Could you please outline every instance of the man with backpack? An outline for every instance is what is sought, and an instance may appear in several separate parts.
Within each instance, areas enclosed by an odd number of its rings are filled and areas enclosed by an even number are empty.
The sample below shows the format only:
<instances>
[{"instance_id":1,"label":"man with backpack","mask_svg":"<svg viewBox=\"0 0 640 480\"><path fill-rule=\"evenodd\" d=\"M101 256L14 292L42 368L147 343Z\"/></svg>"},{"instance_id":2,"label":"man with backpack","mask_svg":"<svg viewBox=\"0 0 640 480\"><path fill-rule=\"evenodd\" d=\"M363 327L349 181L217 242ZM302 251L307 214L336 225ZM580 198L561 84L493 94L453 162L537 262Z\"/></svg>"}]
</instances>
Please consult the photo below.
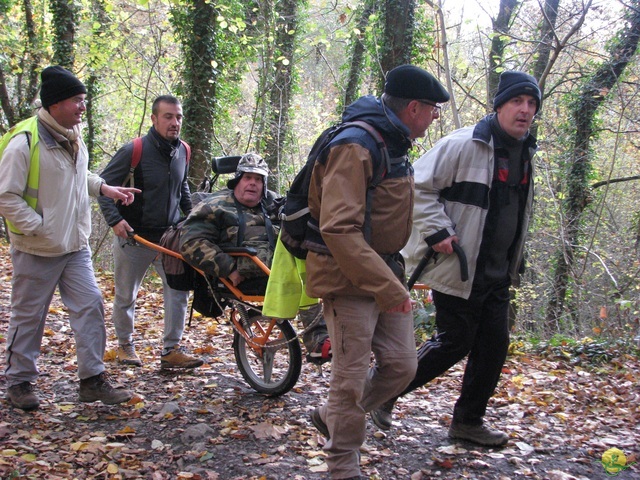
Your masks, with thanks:
<instances>
[{"instance_id":1,"label":"man with backpack","mask_svg":"<svg viewBox=\"0 0 640 480\"><path fill-rule=\"evenodd\" d=\"M89 242L91 227L91 210L89 195L100 196L107 202L119 201L128 206L134 199L135 189L109 186L98 176L88 171L89 154L82 139L80 126L86 107L86 86L69 71L59 66L51 66L42 70L40 96L42 106L34 116L16 125L0 140L0 213L8 221L13 269L10 318L6 338L6 369L7 396L12 406L25 410L38 409L40 402L33 385L39 376L37 362L50 303L56 289L68 311L69 322L75 337L80 402L101 401L106 404L117 404L128 401L134 395L128 390L114 388L107 376L103 360L106 343L103 300L94 275Z\"/></svg>"},{"instance_id":2,"label":"man with backpack","mask_svg":"<svg viewBox=\"0 0 640 480\"><path fill-rule=\"evenodd\" d=\"M133 245L128 241L129 233L133 232L157 244L166 230L191 211L191 197L187 179L190 148L179 138L183 117L181 105L177 98L167 95L156 97L152 105L152 126L143 140L129 143L118 150L104 170L102 176L110 186L129 183L142 191L131 206L99 200L100 207L105 218L115 235L113 244L115 291L112 317L118 341L117 358L121 364L141 366L142 362L136 352L133 338L136 297L143 279L152 263L163 282L164 310L164 326L163 347L160 358L162 369L187 369L200 367L204 360L190 355L179 344L182 338L185 325L189 291L174 290L169 286L162 264L162 258L156 252L141 245Z\"/></svg>"},{"instance_id":3,"label":"man with backpack","mask_svg":"<svg viewBox=\"0 0 640 480\"><path fill-rule=\"evenodd\" d=\"M247 294L248 291L264 294L269 277L248 257L233 257L222 251L226 247L250 247L256 249L258 258L271 268L279 228L276 222L275 194L267 189L268 163L257 153L247 153L240 158L234 177L227 184L227 188L206 196L193 210L182 225L180 236L180 252L186 262L212 277L225 277ZM321 317L321 308L317 305L299 312L300 319L307 329L303 337L303 342L308 353L307 359L312 363L321 364L330 360L330 344L324 321Z\"/></svg>"},{"instance_id":4,"label":"man with backpack","mask_svg":"<svg viewBox=\"0 0 640 480\"><path fill-rule=\"evenodd\" d=\"M383 96L363 96L345 109L342 122L363 121L373 126L383 139L388 155L386 159L376 138L365 129L354 126L343 129L333 138L315 163L308 196L313 226L308 231L307 294L322 298L333 354L328 401L311 412L312 423L328 439L324 448L331 477L335 479L360 478L359 449L365 440L366 414L403 390L414 376L417 364L410 296L406 286L404 268L400 252L411 234L413 197L413 170L407 155L416 138L423 137L431 123L439 117L440 102L449 101L449 94L431 74L416 66L402 65L387 73ZM376 359L375 367L369 369L372 350Z\"/></svg>"}]
</instances>

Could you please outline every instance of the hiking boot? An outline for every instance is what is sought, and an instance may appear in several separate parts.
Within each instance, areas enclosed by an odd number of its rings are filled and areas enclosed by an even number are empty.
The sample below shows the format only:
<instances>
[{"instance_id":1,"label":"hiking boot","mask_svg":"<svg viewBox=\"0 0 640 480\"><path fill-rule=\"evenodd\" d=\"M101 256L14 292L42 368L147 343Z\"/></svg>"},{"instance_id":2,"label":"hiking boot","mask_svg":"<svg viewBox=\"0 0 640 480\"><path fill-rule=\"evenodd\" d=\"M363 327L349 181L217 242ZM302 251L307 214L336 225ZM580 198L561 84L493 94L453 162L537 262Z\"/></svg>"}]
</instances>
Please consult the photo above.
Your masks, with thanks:
<instances>
[{"instance_id":1,"label":"hiking boot","mask_svg":"<svg viewBox=\"0 0 640 480\"><path fill-rule=\"evenodd\" d=\"M326 424L322 419L320 415L320 410L318 406L311 412L310 417L313 425L322 435L328 439L330 439L330 434L328 428Z\"/></svg>"},{"instance_id":2,"label":"hiking boot","mask_svg":"<svg viewBox=\"0 0 640 480\"><path fill-rule=\"evenodd\" d=\"M133 393L129 390L119 388L119 389L114 388L110 382L106 371L99 374L80 381L79 394L79 400L82 402L91 402L100 401L105 404L110 405L118 404L128 401L133 397Z\"/></svg>"},{"instance_id":3,"label":"hiking boot","mask_svg":"<svg viewBox=\"0 0 640 480\"><path fill-rule=\"evenodd\" d=\"M118 346L116 357L119 363L122 364L136 366L141 366L142 362L136 353L134 345L131 343L127 343Z\"/></svg>"},{"instance_id":4,"label":"hiking boot","mask_svg":"<svg viewBox=\"0 0 640 480\"><path fill-rule=\"evenodd\" d=\"M506 433L498 430L493 430L483 425L467 425L455 422L452 422L448 434L449 438L466 440L484 446L502 446L506 444L509 438Z\"/></svg>"},{"instance_id":5,"label":"hiking boot","mask_svg":"<svg viewBox=\"0 0 640 480\"><path fill-rule=\"evenodd\" d=\"M22 409L26 411L37 409L40 403L39 399L35 393L33 385L30 382L26 381L9 387L7 388L7 398L14 407Z\"/></svg>"},{"instance_id":6,"label":"hiking boot","mask_svg":"<svg viewBox=\"0 0 640 480\"><path fill-rule=\"evenodd\" d=\"M199 367L204 363L202 359L188 355L183 348L176 345L166 354L161 355L161 369L189 369Z\"/></svg>"},{"instance_id":7,"label":"hiking boot","mask_svg":"<svg viewBox=\"0 0 640 480\"><path fill-rule=\"evenodd\" d=\"M389 430L392 426L392 422L393 418L392 413L397 398L392 398L386 402L376 409L370 412L371 418L373 422L376 426L382 430Z\"/></svg>"},{"instance_id":8,"label":"hiking boot","mask_svg":"<svg viewBox=\"0 0 640 480\"><path fill-rule=\"evenodd\" d=\"M307 355L307 362L317 365L321 365L328 362L332 359L331 343L330 339L327 335L323 340L317 343L314 347Z\"/></svg>"}]
</instances>

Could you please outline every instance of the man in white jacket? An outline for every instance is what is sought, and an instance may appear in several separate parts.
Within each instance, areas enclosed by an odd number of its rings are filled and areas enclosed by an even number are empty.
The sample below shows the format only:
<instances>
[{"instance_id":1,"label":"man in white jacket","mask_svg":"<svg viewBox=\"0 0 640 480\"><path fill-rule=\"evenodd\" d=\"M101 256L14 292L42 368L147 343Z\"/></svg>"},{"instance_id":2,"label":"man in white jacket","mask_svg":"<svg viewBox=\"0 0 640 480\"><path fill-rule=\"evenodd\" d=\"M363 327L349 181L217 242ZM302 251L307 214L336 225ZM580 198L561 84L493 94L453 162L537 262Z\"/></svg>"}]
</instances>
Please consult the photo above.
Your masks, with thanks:
<instances>
[{"instance_id":1,"label":"man in white jacket","mask_svg":"<svg viewBox=\"0 0 640 480\"><path fill-rule=\"evenodd\" d=\"M91 217L89 194L96 196L103 195L126 204L133 201L135 189L107 186L100 177L88 171L88 151L81 137L80 125L85 109L86 88L70 71L58 66L43 69L40 95L42 106L35 116L19 124L7 134L9 140L0 157L0 212L9 224L13 268L10 321L6 337L6 363L7 397L13 406L25 410L37 409L41 403L32 386L40 375L36 363L39 354L48 311L56 286L68 311L70 325L75 335L78 373L80 379L79 400L85 402L101 401L106 404L127 402L132 396L132 391L114 388L106 375L103 360L106 338L102 295L95 280L89 244Z\"/></svg>"},{"instance_id":2,"label":"man in white jacket","mask_svg":"<svg viewBox=\"0 0 640 480\"><path fill-rule=\"evenodd\" d=\"M488 446L506 445L509 437L502 431L490 429L483 422L489 400L495 391L506 358L509 342L508 322L509 288L519 283L519 273L523 266L523 250L533 198L532 160L536 150L536 140L528 131L541 103L541 93L534 77L519 71L504 71L493 103L495 111L473 126L457 130L441 140L415 163L415 198L412 235L403 251L409 271L413 270L429 246L437 253L435 259L428 263L421 280L432 288L436 314L437 333L419 348L417 374L401 396L421 387L468 355L460 396L455 406L448 436ZM391 428L394 398L370 414L375 424L385 430ZM462 248L468 260L469 281L461 280L459 260L452 250L454 242Z\"/></svg>"}]
</instances>

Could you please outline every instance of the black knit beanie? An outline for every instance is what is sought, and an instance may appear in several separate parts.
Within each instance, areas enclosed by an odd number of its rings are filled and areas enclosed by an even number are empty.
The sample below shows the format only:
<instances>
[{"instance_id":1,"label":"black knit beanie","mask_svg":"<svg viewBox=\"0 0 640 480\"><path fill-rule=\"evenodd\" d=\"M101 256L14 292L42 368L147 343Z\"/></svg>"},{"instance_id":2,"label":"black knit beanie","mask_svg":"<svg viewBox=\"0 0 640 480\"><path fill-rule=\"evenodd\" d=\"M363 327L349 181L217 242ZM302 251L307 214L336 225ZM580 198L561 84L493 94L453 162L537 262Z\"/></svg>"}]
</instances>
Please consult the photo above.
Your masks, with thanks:
<instances>
[{"instance_id":1,"label":"black knit beanie","mask_svg":"<svg viewBox=\"0 0 640 480\"><path fill-rule=\"evenodd\" d=\"M539 111L541 103L541 92L538 86L537 80L532 76L523 72L517 71L504 71L500 76L498 89L493 101L494 111L497 111L497 108L511 99L519 95L529 95L535 98L537 104L536 113Z\"/></svg>"},{"instance_id":2,"label":"black knit beanie","mask_svg":"<svg viewBox=\"0 0 640 480\"><path fill-rule=\"evenodd\" d=\"M436 103L440 103L449 101L450 95L435 77L426 71L418 67L411 65L402 65L391 70L387 75L384 90L385 93L394 97L407 99L426 100Z\"/></svg>"},{"instance_id":3,"label":"black knit beanie","mask_svg":"<svg viewBox=\"0 0 640 480\"><path fill-rule=\"evenodd\" d=\"M40 90L40 96L43 108L47 108L54 104L72 97L79 94L87 94L86 86L79 80L68 70L59 66L51 66L44 69L41 74L41 78L42 82Z\"/></svg>"}]
</instances>

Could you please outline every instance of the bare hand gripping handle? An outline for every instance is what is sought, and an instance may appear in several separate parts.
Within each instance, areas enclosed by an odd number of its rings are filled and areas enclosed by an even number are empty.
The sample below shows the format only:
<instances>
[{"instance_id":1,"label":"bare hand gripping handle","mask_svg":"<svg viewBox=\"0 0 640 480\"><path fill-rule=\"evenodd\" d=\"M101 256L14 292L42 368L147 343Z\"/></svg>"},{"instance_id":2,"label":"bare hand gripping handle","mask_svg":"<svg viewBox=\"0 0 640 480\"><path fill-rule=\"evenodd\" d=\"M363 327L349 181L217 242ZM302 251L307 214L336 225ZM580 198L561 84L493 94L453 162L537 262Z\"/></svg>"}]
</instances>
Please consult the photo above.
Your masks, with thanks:
<instances>
[{"instance_id":1,"label":"bare hand gripping handle","mask_svg":"<svg viewBox=\"0 0 640 480\"><path fill-rule=\"evenodd\" d=\"M437 255L437 254L430 245L408 281L408 287L410 291L422 273L428 262ZM468 265L466 256L463 250L457 243L453 242L451 245L455 253L458 257L460 265L460 275L463 282L467 281L469 277L468 272Z\"/></svg>"}]
</instances>

